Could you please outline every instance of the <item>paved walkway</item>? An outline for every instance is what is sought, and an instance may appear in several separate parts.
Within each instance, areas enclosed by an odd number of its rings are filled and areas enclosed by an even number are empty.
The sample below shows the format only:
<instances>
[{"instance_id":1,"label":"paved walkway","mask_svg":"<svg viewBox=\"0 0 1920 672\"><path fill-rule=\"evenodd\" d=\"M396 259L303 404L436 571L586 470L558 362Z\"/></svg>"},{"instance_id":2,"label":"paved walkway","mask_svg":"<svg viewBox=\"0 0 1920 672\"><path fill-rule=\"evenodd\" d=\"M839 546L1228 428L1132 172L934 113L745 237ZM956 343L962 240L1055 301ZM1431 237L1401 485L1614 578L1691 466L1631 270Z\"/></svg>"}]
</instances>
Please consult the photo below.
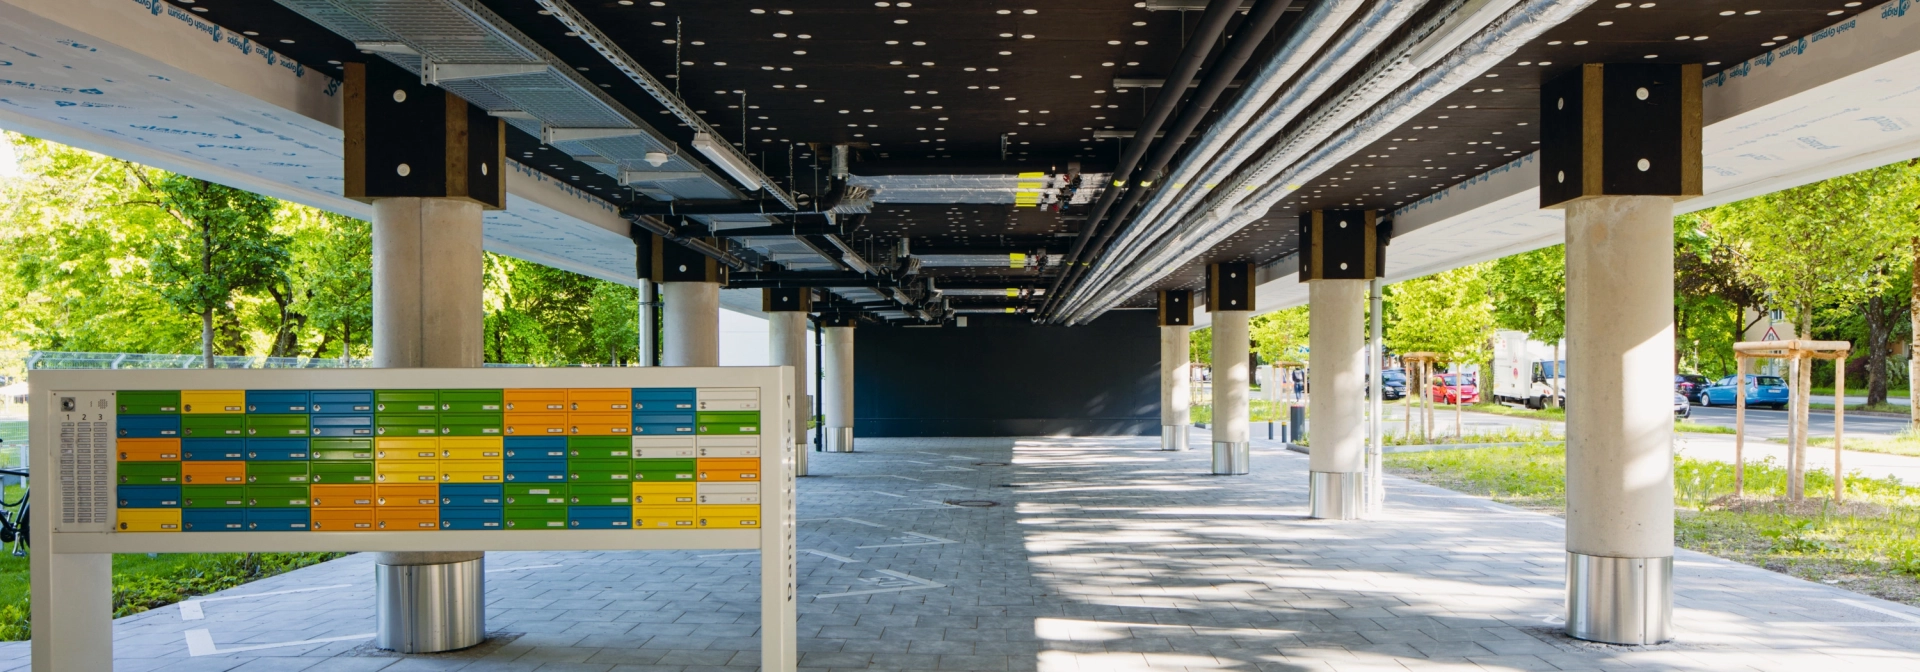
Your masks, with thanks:
<instances>
[{"instance_id":1,"label":"paved walkway","mask_svg":"<svg viewBox=\"0 0 1920 672\"><path fill-rule=\"evenodd\" d=\"M1920 610L1692 553L1680 552L1676 570L1678 641L1655 647L1608 647L1572 641L1560 634L1564 575L1562 521L1407 481L1389 480L1390 515L1378 521L1326 522L1303 519L1306 458L1261 441L1251 477L1209 477L1205 452L1159 453L1155 438L993 440L861 440L861 454L815 454L815 477L802 480L800 645L802 670L1406 670L1920 670ZM475 650L436 656L395 656L370 649L372 576L366 559L355 556L226 591L221 598L303 590L254 598L199 602L205 618L187 621L176 606L117 620L114 635L118 670L503 670L663 672L753 669L757 610L752 556L684 552L490 553L489 623L497 639ZM0 646L0 670L24 665L26 644ZM989 500L997 507L950 507L948 500Z\"/></svg>"}]
</instances>

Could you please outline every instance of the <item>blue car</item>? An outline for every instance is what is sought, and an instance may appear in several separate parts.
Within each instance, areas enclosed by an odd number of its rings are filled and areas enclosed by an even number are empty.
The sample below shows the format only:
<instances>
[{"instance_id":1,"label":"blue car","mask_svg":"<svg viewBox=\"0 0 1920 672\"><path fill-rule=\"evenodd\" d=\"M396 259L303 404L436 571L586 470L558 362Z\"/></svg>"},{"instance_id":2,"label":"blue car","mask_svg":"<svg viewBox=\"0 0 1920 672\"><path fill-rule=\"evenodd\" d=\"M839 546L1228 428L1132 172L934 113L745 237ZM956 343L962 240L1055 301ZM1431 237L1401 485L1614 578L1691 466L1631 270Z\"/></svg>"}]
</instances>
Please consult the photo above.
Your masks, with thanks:
<instances>
[{"instance_id":1,"label":"blue car","mask_svg":"<svg viewBox=\"0 0 1920 672\"><path fill-rule=\"evenodd\" d=\"M1789 403L1789 393L1784 379L1778 376L1749 374L1745 377L1748 384L1746 395L1746 405L1755 407L1764 406L1776 409L1783 409ZM1738 392L1734 384L1736 376L1727 376L1713 383L1704 393L1706 406L1735 406Z\"/></svg>"}]
</instances>

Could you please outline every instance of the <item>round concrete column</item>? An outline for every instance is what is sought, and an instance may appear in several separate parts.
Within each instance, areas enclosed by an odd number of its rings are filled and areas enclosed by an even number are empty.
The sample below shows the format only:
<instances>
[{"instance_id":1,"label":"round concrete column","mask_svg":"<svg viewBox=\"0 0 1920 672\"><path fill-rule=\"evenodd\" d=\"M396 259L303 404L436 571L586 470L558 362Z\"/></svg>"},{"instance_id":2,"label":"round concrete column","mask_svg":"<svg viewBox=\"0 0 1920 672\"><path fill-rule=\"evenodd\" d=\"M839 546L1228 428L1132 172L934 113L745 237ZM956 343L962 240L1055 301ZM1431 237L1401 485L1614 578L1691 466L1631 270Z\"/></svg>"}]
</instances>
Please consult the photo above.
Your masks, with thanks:
<instances>
[{"instance_id":1,"label":"round concrete column","mask_svg":"<svg viewBox=\"0 0 1920 672\"><path fill-rule=\"evenodd\" d=\"M808 391L807 333L808 313L796 311L773 311L767 313L770 325L770 361L773 366L789 366L794 368L789 404L791 417L789 440L794 452L794 472L796 476L807 476L807 421L811 413Z\"/></svg>"},{"instance_id":2,"label":"round concrete column","mask_svg":"<svg viewBox=\"0 0 1920 672\"><path fill-rule=\"evenodd\" d=\"M1368 280L1323 279L1309 281L1309 374L1312 393L1309 400L1313 429L1310 446L1310 515L1315 518L1356 519L1364 510L1365 425L1364 420L1366 356L1363 332Z\"/></svg>"},{"instance_id":3,"label":"round concrete column","mask_svg":"<svg viewBox=\"0 0 1920 672\"><path fill-rule=\"evenodd\" d=\"M1672 381L1674 375L1672 201L1664 197L1615 196L1572 202L1566 209L1566 238L1568 371L1577 372L1579 390L1567 410L1566 472L1569 636L1624 645L1650 644L1670 640L1673 542Z\"/></svg>"},{"instance_id":4,"label":"round concrete column","mask_svg":"<svg viewBox=\"0 0 1920 672\"><path fill-rule=\"evenodd\" d=\"M824 437L824 450L831 452L854 452L854 327L825 327L823 337L824 345L823 360L820 365L824 374L822 409L823 417L821 430Z\"/></svg>"},{"instance_id":5,"label":"round concrete column","mask_svg":"<svg viewBox=\"0 0 1920 672\"><path fill-rule=\"evenodd\" d=\"M705 282L663 282L662 287L664 307L664 329L662 366L685 366L708 367L718 366L719 283Z\"/></svg>"},{"instance_id":6,"label":"round concrete column","mask_svg":"<svg viewBox=\"0 0 1920 672\"><path fill-rule=\"evenodd\" d=\"M1217 474L1248 474L1250 469L1249 416L1248 402L1250 382L1249 311L1223 310L1212 314L1212 473Z\"/></svg>"},{"instance_id":7,"label":"round concrete column","mask_svg":"<svg viewBox=\"0 0 1920 672\"><path fill-rule=\"evenodd\" d=\"M472 368L482 366L484 330L482 230L482 206L463 199L391 198L376 201L373 210L373 366L380 368ZM485 640L484 554L480 552L375 553L377 646L406 653L438 652L471 647Z\"/></svg>"},{"instance_id":8,"label":"round concrete column","mask_svg":"<svg viewBox=\"0 0 1920 672\"><path fill-rule=\"evenodd\" d=\"M1189 449L1189 436L1191 399L1190 364L1190 327L1183 325L1160 327L1161 411L1163 428L1162 449L1169 451L1185 451Z\"/></svg>"}]
</instances>

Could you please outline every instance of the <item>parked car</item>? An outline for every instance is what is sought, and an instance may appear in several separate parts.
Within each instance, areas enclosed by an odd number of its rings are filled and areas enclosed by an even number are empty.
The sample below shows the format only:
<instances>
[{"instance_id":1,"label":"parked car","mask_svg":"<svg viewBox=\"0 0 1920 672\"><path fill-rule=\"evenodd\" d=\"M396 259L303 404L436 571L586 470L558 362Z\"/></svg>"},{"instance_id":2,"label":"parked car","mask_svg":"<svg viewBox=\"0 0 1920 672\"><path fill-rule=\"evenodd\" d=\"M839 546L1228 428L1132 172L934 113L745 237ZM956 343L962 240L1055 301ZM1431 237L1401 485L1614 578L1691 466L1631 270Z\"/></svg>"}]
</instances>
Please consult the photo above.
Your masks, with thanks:
<instances>
[{"instance_id":1,"label":"parked car","mask_svg":"<svg viewBox=\"0 0 1920 672\"><path fill-rule=\"evenodd\" d=\"M1677 391L1674 396L1674 413L1676 418L1690 418L1690 413L1691 403L1687 396Z\"/></svg>"},{"instance_id":2,"label":"parked car","mask_svg":"<svg viewBox=\"0 0 1920 672\"><path fill-rule=\"evenodd\" d=\"M1684 396L1691 402L1700 403L1707 387L1711 386L1712 381L1704 376L1696 374L1676 374L1675 379L1675 391Z\"/></svg>"},{"instance_id":3,"label":"parked car","mask_svg":"<svg viewBox=\"0 0 1920 672\"><path fill-rule=\"evenodd\" d=\"M1784 379L1778 376L1748 374L1746 378L1747 387L1746 402L1748 406L1763 406L1779 409L1786 407L1790 398ZM1726 376L1708 387L1705 393L1705 406L1732 406L1736 404L1737 389L1735 385L1736 376Z\"/></svg>"},{"instance_id":4,"label":"parked car","mask_svg":"<svg viewBox=\"0 0 1920 672\"><path fill-rule=\"evenodd\" d=\"M1460 374L1440 374L1433 376L1431 394L1436 403L1445 404L1473 404L1479 401L1477 386L1473 378Z\"/></svg>"},{"instance_id":5,"label":"parked car","mask_svg":"<svg viewBox=\"0 0 1920 672\"><path fill-rule=\"evenodd\" d=\"M1408 380L1403 369L1389 369L1382 372L1382 377L1384 383L1382 398L1386 400L1395 400L1404 398L1407 393ZM1369 380L1364 392L1367 398L1371 398L1371 381Z\"/></svg>"}]
</instances>

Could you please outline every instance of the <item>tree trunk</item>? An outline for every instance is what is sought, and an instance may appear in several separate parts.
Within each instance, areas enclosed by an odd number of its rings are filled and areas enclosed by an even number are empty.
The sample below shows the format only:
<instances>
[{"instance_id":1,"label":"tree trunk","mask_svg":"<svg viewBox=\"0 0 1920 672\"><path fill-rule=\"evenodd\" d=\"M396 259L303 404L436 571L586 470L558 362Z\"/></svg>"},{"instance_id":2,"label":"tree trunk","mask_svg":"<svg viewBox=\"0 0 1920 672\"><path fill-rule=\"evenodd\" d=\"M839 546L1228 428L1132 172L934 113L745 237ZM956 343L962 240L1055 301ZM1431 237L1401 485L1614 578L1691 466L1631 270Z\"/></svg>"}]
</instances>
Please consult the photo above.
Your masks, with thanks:
<instances>
[{"instance_id":1,"label":"tree trunk","mask_svg":"<svg viewBox=\"0 0 1920 672\"><path fill-rule=\"evenodd\" d=\"M202 352L204 369L214 369L214 336L213 311L208 308L202 310L201 316L202 320Z\"/></svg>"},{"instance_id":2,"label":"tree trunk","mask_svg":"<svg viewBox=\"0 0 1920 672\"><path fill-rule=\"evenodd\" d=\"M1910 299L1909 313L1912 341L1909 345L1909 378L1910 422L1915 428L1920 428L1920 404L1912 404L1915 397L1912 390L1920 387L1920 236L1913 239L1915 255L1912 277L1913 286Z\"/></svg>"},{"instance_id":3,"label":"tree trunk","mask_svg":"<svg viewBox=\"0 0 1920 672\"><path fill-rule=\"evenodd\" d=\"M1887 403L1887 354L1892 328L1890 316L1886 315L1884 299L1877 294L1869 297L1865 315L1868 334L1866 356L1868 390L1866 403L1870 406ZM1846 359L1835 360L1837 366L1846 366ZM1844 390L1835 390L1836 398L1845 396Z\"/></svg>"}]
</instances>

